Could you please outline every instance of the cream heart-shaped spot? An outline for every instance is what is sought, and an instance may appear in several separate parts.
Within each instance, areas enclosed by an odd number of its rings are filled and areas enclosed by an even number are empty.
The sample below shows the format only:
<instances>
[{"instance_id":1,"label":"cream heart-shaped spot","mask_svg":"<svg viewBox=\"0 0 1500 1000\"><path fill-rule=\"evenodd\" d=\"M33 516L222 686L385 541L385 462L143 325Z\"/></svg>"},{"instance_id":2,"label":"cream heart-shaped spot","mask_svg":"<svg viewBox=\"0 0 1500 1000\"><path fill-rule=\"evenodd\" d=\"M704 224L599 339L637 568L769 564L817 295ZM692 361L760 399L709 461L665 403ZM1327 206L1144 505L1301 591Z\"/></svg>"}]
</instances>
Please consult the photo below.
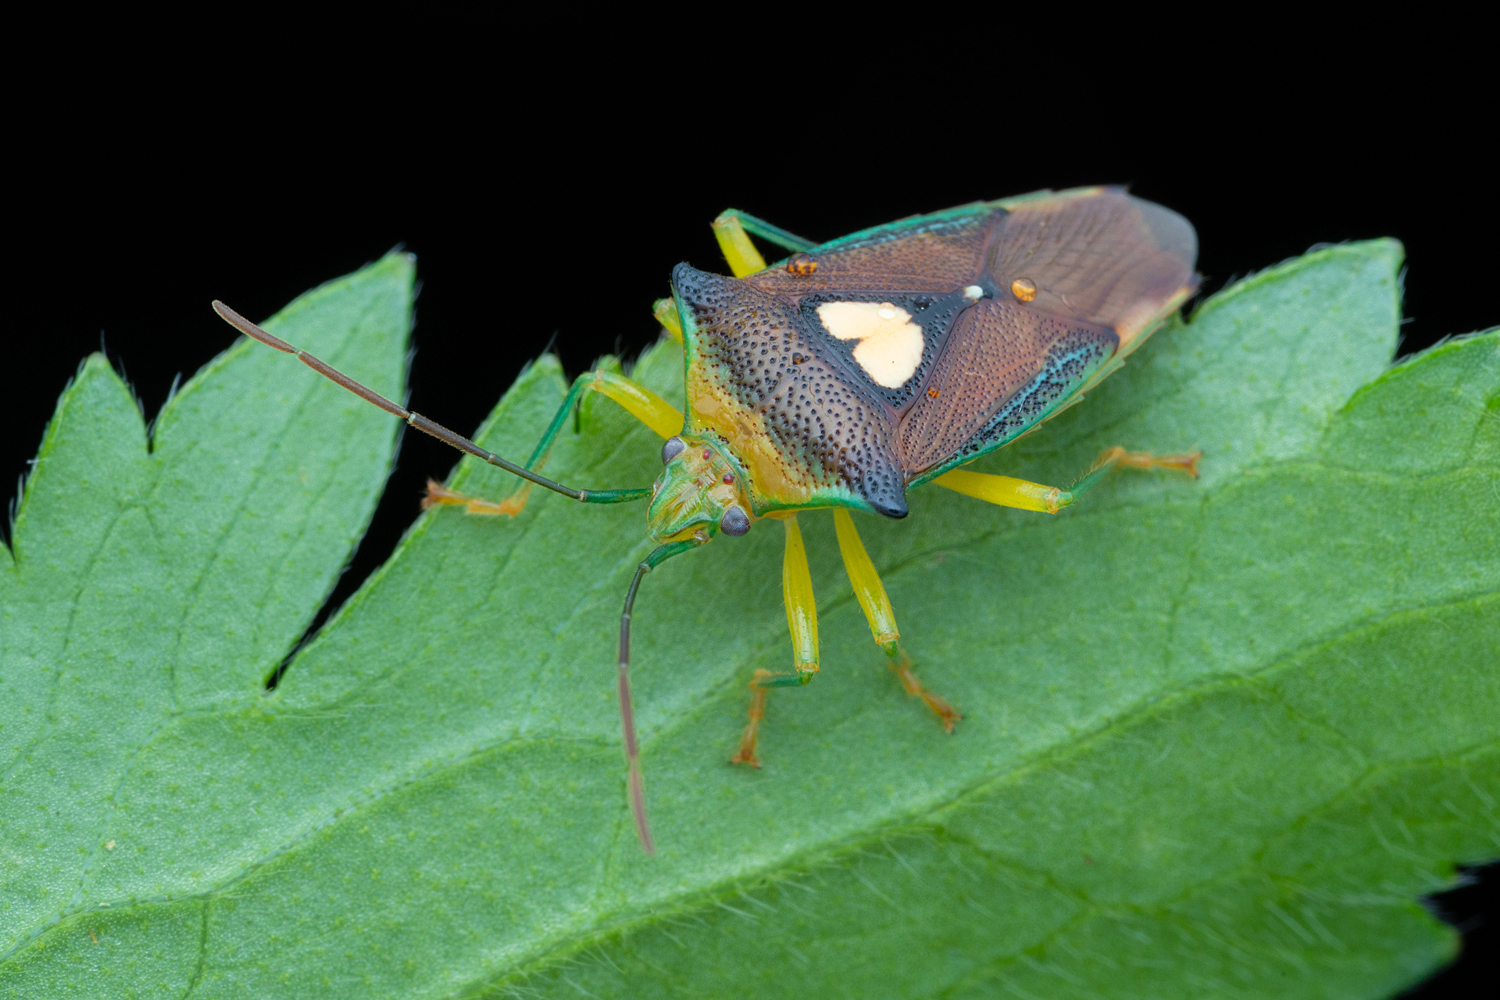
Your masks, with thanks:
<instances>
[{"instance_id":1,"label":"cream heart-shaped spot","mask_svg":"<svg viewBox=\"0 0 1500 1000\"><path fill-rule=\"evenodd\" d=\"M854 359L877 384L887 388L898 388L911 378L922 359L924 340L921 326L913 322L909 312L891 303L844 302L826 302L818 307L817 313L826 330L837 339L858 341L852 352Z\"/></svg>"}]
</instances>

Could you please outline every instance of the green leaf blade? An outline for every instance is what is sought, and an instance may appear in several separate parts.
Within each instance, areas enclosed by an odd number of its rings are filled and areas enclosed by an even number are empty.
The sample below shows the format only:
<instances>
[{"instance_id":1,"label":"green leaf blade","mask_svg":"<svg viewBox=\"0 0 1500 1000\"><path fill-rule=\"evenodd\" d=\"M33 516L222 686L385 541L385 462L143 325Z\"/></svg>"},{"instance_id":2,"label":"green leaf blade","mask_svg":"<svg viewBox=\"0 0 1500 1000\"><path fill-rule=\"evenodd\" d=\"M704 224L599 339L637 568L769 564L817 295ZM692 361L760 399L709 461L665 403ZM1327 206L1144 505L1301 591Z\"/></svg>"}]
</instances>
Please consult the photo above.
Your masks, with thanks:
<instances>
[{"instance_id":1,"label":"green leaf blade","mask_svg":"<svg viewBox=\"0 0 1500 1000\"><path fill-rule=\"evenodd\" d=\"M1320 250L1243 282L1167 328L1083 404L983 463L986 469L1065 485L1105 446L1205 451L1203 480L1121 474L1057 519L990 508L938 489L916 492L905 523L860 522L920 676L967 714L951 739L890 678L848 589L828 524L804 517L821 617L823 672L811 689L772 695L759 773L728 767L755 667L781 668L788 654L779 590L780 536L770 525L665 565L648 579L636 615L636 700L659 857L639 853L625 806L612 679L613 640L625 584L647 547L631 507L592 510L538 493L514 521L426 513L389 562L297 657L273 697L240 698L244 668L292 641L250 622L227 641L238 659L228 672L204 670L193 704L131 758L115 801L152 850L99 868L89 890L110 909L66 914L6 967L27 995L61 995L57 983L191 984L195 996L483 995L1158 996L1163 988L1245 996L1387 995L1451 953L1453 937L1413 902L1451 877L1451 862L1490 856L1500 844L1500 769L1492 719L1500 717L1500 556L1482 542L1500 530L1497 334L1457 340L1384 373L1399 325L1399 244L1380 240ZM658 441L610 406L593 406L553 452L548 473L588 489L643 485L656 473ZM546 358L523 376L476 438L506 456L525 455L562 395L560 371ZM680 400L681 351L665 344L644 357L634 376ZM465 460L454 486L498 499L515 489L505 473ZM136 957L105 968L90 934ZM261 411L242 398L221 412Z\"/></svg>"},{"instance_id":2,"label":"green leaf blade","mask_svg":"<svg viewBox=\"0 0 1500 1000\"><path fill-rule=\"evenodd\" d=\"M244 342L208 366L164 409L149 452L143 421L128 391L101 357L91 358L61 401L17 518L14 555L0 575L6 626L0 644L1 734L8 757L0 784L0 810L16 860L6 865L0 897L6 916L3 947L7 952L70 912L180 890L194 878L152 857L152 819L119 812L130 791L130 772L145 747L191 714L218 703L255 704L263 698L262 682L311 619L367 521L393 449L392 420L376 419L334 386L296 385L265 351ZM384 376L386 386L399 386L410 308L411 260L395 255L352 278L307 294L268 325L364 375ZM245 398L263 404L256 417L235 407Z\"/></svg>"}]
</instances>

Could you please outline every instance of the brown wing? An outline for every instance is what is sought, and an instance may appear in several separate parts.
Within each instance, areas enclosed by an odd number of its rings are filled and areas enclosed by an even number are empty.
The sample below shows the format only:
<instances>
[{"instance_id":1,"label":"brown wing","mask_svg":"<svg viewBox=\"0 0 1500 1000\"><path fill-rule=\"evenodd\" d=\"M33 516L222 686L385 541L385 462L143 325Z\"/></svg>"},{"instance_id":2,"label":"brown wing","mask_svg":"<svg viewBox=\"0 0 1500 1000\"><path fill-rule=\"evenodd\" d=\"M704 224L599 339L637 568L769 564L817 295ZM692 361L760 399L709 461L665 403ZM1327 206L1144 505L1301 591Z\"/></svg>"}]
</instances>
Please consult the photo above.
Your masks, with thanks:
<instances>
[{"instance_id":1,"label":"brown wing","mask_svg":"<svg viewBox=\"0 0 1500 1000\"><path fill-rule=\"evenodd\" d=\"M791 304L799 312L802 329L827 357L842 357L844 376L890 413L893 423L904 412L941 352L957 315L972 303L960 291L982 280L985 252L1007 213L985 202L878 226L819 246L810 251L818 265L811 275L796 274L776 266L743 279L745 286ZM842 301L895 305L921 329L920 359L897 383L876 381L854 354L859 341L841 341L830 336L817 311L828 303Z\"/></svg>"},{"instance_id":2,"label":"brown wing","mask_svg":"<svg viewBox=\"0 0 1500 1000\"><path fill-rule=\"evenodd\" d=\"M1104 188L1027 198L997 203L1008 210L1003 226L986 251L986 269L1003 299L1018 278L1033 281L1037 291L1030 307L1044 313L1083 320L1114 330L1121 340L1121 351L1128 354L1142 332L1195 288L1196 234L1185 218L1163 207L1131 196L1120 189Z\"/></svg>"},{"instance_id":3,"label":"brown wing","mask_svg":"<svg viewBox=\"0 0 1500 1000\"><path fill-rule=\"evenodd\" d=\"M1119 340L1108 328L1041 313L1014 302L983 300L960 315L948 339L947 348L930 373L926 384L902 420L898 434L903 468L910 482L966 462L1015 438L1067 399L1115 354Z\"/></svg>"},{"instance_id":4,"label":"brown wing","mask_svg":"<svg viewBox=\"0 0 1500 1000\"><path fill-rule=\"evenodd\" d=\"M899 438L908 482L923 481L1006 443L1051 414L1138 345L1154 324L1190 294L1195 285L1196 234L1182 216L1114 189L1091 189L997 203L1008 211L986 249L985 282L990 295L959 315L901 424Z\"/></svg>"}]
</instances>

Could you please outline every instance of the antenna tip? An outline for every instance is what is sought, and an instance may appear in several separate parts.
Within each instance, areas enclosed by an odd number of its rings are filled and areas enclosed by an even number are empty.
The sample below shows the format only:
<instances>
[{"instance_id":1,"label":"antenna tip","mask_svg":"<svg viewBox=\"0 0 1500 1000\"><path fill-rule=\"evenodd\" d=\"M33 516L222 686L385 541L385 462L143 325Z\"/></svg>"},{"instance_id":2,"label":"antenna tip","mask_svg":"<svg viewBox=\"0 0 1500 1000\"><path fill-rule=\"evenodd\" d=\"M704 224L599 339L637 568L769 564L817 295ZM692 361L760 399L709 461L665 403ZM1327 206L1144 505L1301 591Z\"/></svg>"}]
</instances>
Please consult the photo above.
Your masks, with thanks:
<instances>
[{"instance_id":1,"label":"antenna tip","mask_svg":"<svg viewBox=\"0 0 1500 1000\"><path fill-rule=\"evenodd\" d=\"M226 305L222 301L214 299L211 306L219 316L242 333L280 351L291 354L298 354L297 349L290 344L268 333Z\"/></svg>"},{"instance_id":2,"label":"antenna tip","mask_svg":"<svg viewBox=\"0 0 1500 1000\"><path fill-rule=\"evenodd\" d=\"M654 843L646 813L644 790L642 777L638 759L632 758L629 764L628 780L630 804L639 841L645 853L649 856L656 855Z\"/></svg>"}]
</instances>

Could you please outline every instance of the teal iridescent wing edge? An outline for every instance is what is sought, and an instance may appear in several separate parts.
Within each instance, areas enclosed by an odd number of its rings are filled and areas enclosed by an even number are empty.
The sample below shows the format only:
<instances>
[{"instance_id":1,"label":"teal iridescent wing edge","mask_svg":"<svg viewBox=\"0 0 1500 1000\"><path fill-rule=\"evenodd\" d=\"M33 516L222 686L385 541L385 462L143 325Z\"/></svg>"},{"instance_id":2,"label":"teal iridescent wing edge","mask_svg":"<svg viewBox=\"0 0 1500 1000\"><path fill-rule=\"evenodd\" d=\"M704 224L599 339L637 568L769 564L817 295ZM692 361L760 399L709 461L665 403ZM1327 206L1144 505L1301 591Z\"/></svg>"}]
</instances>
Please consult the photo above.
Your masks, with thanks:
<instances>
[{"instance_id":1,"label":"teal iridescent wing edge","mask_svg":"<svg viewBox=\"0 0 1500 1000\"><path fill-rule=\"evenodd\" d=\"M912 236L923 232L944 233L965 229L981 222L997 208L1005 208L1002 202L977 202L875 226L818 245L807 252L813 256L865 248ZM785 260L772 265L770 269L777 269L785 265Z\"/></svg>"},{"instance_id":2,"label":"teal iridescent wing edge","mask_svg":"<svg viewBox=\"0 0 1500 1000\"><path fill-rule=\"evenodd\" d=\"M998 208L1008 212L1038 202L1056 202L1121 190L1116 188L1088 187L1055 191L1045 189L1023 195L989 201L978 201L935 212L912 216L860 230L811 247L805 253L815 256L873 246L924 232L945 233L975 225ZM780 272L791 258L786 257L769 264L766 272Z\"/></svg>"}]
</instances>

